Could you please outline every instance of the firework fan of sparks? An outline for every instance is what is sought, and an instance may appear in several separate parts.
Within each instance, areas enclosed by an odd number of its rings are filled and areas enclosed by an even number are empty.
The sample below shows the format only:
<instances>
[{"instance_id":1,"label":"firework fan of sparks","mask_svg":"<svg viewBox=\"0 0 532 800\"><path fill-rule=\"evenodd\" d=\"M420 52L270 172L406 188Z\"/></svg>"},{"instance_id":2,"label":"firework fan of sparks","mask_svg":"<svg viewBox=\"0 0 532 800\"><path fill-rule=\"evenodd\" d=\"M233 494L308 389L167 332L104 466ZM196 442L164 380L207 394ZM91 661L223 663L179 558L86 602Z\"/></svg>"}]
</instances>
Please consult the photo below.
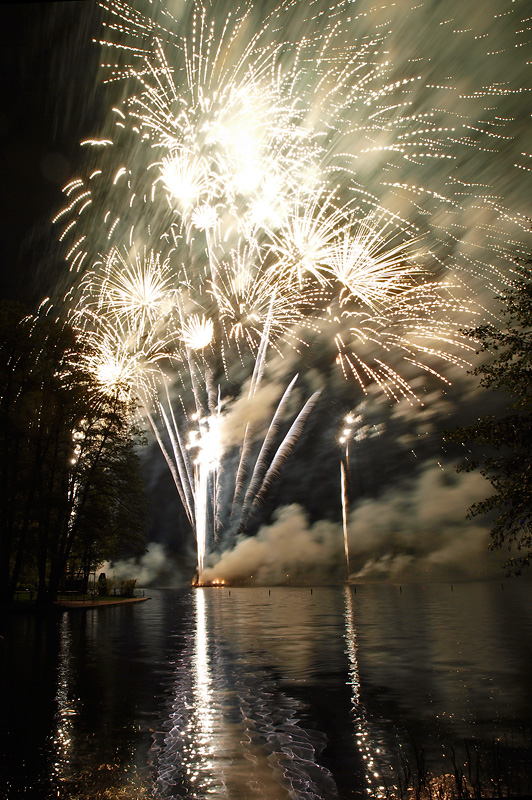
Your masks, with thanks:
<instances>
[{"instance_id":1,"label":"firework fan of sparks","mask_svg":"<svg viewBox=\"0 0 532 800\"><path fill-rule=\"evenodd\" d=\"M164 9L163 24L118 1L109 0L103 49L114 56L107 65L107 82L123 82L128 92L121 106L113 109L113 126L99 139L87 141L99 155L91 171L65 188L69 203L57 217L70 266L69 310L77 328L94 341L91 367L108 388L114 383L140 395L201 546L203 560L206 527L218 528L224 494L216 481L222 459L212 440L223 412L219 383L243 368L251 399L258 390L269 352L298 354L321 339L334 343L339 369L363 389L375 382L390 398L416 400L409 378L415 370L444 379L441 364L465 365L467 348L458 331L471 310L461 298L469 273L495 283L502 271L470 258L449 257L450 267L462 274L450 281L444 269L446 252L440 224L430 229L429 202L439 215L458 212L458 179L447 181L448 193L401 180L402 172L430 162L453 162L455 149L469 143L453 124L442 124L443 111L413 112L421 75L396 75L387 55L385 33L354 38L357 20L346 1L326 7L311 2L301 37L282 36L283 24L305 4L287 0L258 23L252 3L222 18L209 7L191 1L178 22ZM244 509L235 527L241 530L252 501L243 486L244 474L260 497L278 472L317 397L312 396L277 450L272 441L280 420L276 411L254 471L246 466L254 431L248 426L241 444L232 502L245 493ZM194 422L185 409L192 403L199 423L192 459L183 429ZM175 415L168 390L173 380L181 385L181 410ZM386 192L401 199L402 214L382 202ZM371 168L381 177L364 181ZM157 428L160 418L168 443ZM196 454L203 448L217 457Z\"/></svg>"}]
</instances>

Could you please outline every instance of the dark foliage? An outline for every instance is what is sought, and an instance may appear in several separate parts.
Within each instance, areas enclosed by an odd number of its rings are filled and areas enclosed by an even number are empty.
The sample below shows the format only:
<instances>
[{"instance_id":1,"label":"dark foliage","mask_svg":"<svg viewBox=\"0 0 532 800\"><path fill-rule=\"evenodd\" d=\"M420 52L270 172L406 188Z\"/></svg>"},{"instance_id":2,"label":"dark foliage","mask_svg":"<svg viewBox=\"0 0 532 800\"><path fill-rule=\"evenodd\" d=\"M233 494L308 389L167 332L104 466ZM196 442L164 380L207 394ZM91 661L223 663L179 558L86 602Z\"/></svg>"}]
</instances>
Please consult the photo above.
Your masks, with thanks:
<instances>
[{"instance_id":1,"label":"dark foliage","mask_svg":"<svg viewBox=\"0 0 532 800\"><path fill-rule=\"evenodd\" d=\"M68 326L58 321L27 316L16 305L5 304L0 309L0 592L3 599L10 599L20 582L37 583L39 601L53 600L66 573L74 573L86 583L90 571L104 559L116 557L127 542L134 551L142 551L145 522L145 505L135 444L139 433L130 427L131 409L117 394L106 395L85 367L84 350Z\"/></svg>"},{"instance_id":2,"label":"dark foliage","mask_svg":"<svg viewBox=\"0 0 532 800\"><path fill-rule=\"evenodd\" d=\"M489 324L467 331L468 337L477 342L480 353L489 354L489 359L474 370L474 374L481 376L480 386L505 392L509 395L508 413L500 417L489 415L481 416L475 424L457 429L448 436L456 441L474 443L484 447L487 454L459 466L459 471L471 471L477 469L491 483L494 493L469 509L469 517L490 513L497 515L491 532L493 549L507 548L515 554L504 564L510 574L520 574L521 570L532 562L532 272L529 265L519 267L520 277L513 282L507 293L498 298L503 306L500 326Z\"/></svg>"}]
</instances>

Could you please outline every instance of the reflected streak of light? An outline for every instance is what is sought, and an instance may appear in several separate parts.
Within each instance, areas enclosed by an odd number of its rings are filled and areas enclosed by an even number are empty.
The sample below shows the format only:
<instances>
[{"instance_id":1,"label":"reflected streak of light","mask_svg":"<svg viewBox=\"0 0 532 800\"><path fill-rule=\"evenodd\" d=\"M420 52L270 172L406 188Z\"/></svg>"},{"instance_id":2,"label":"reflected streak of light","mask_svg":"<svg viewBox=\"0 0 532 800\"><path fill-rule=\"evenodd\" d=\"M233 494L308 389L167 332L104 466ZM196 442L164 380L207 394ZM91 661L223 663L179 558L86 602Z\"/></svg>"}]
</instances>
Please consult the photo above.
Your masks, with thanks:
<instances>
[{"instance_id":1,"label":"reflected streak of light","mask_svg":"<svg viewBox=\"0 0 532 800\"><path fill-rule=\"evenodd\" d=\"M364 764L366 784L366 792L368 796L379 800L389 795L389 788L384 783L377 757L378 749L372 739L364 707L361 701L360 692L360 679L358 667L357 648L357 638L354 617L354 612L352 591L350 586L345 586L344 590L345 604L345 618L346 630L345 635L352 692L352 709L356 741L356 745L360 753Z\"/></svg>"},{"instance_id":2,"label":"reflected streak of light","mask_svg":"<svg viewBox=\"0 0 532 800\"><path fill-rule=\"evenodd\" d=\"M183 651L177 662L173 683L169 726L164 724L165 733L156 737L153 750L157 773L154 798L186 797L201 800L211 797L222 800L253 797L269 800L337 798L337 790L331 774L315 760L323 745L320 735L311 736L299 724L297 716L300 704L277 689L272 677L256 663L252 654L234 647L222 632L222 619L219 593L199 587L192 592L194 615Z\"/></svg>"},{"instance_id":3,"label":"reflected streak of light","mask_svg":"<svg viewBox=\"0 0 532 800\"><path fill-rule=\"evenodd\" d=\"M212 754L212 746L208 745L212 742L213 721L212 716L213 712L212 705L212 681L208 651L208 642L206 620L206 603L204 590L198 588L195 593L196 611L195 647L193 660L194 676L194 704L196 720L196 736L199 747L199 755L203 758L210 758Z\"/></svg>"},{"instance_id":4,"label":"reflected streak of light","mask_svg":"<svg viewBox=\"0 0 532 800\"><path fill-rule=\"evenodd\" d=\"M55 699L57 706L55 717L56 721L56 729L53 741L56 748L56 755L52 770L54 778L59 781L64 781L67 777L66 772L71 760L73 747L73 724L72 715L76 713L72 700L70 688L72 680L72 667L71 663L72 643L72 638L70 626L70 620L68 612L63 612L60 627L59 661L58 665L57 688Z\"/></svg>"}]
</instances>

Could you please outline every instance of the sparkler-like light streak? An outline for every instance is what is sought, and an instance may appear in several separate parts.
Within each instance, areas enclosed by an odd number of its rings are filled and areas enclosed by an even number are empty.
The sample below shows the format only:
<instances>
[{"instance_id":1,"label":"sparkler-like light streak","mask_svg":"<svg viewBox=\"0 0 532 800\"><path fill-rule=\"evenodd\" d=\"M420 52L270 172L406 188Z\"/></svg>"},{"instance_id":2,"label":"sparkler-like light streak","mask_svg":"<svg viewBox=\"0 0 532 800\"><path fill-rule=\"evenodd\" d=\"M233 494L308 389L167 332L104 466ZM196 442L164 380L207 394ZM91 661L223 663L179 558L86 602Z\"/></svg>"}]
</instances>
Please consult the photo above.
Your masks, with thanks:
<instances>
[{"instance_id":1,"label":"sparkler-like light streak","mask_svg":"<svg viewBox=\"0 0 532 800\"><path fill-rule=\"evenodd\" d=\"M171 455L164 446L152 417L150 420L179 491L183 503L196 534L198 559L198 575L201 576L204 567L207 545L216 539L216 532L219 525L217 502L217 491L229 491L226 485L220 486L223 457L223 446L220 430L222 419L221 407L217 407L216 412L201 418L195 413L191 420L195 426L188 434L188 442L183 446L183 435L173 413L170 420L161 404L160 413L172 446ZM304 405L276 451L272 453L278 428L297 377L296 376L285 391L275 413L254 466L243 503L236 515L236 530L242 532L265 496L274 479L280 472L302 429L304 422L321 393L316 392ZM244 440L231 494L238 494L239 475L247 468L252 454L251 449L246 448Z\"/></svg>"},{"instance_id":2,"label":"sparkler-like light streak","mask_svg":"<svg viewBox=\"0 0 532 800\"><path fill-rule=\"evenodd\" d=\"M124 81L128 91L121 106L113 109L113 127L101 136L97 169L66 187L68 206L57 215L75 288L69 294L74 323L95 344L90 366L106 386L121 385L140 396L197 537L199 571L203 568L209 534L216 540L223 503L242 506L231 514L233 532L244 529L283 465L317 399L317 392L305 403L275 453L274 441L294 383L288 385L251 471L254 426L246 424L230 495L220 484L231 451L218 434L230 393L222 386L249 383L248 397L257 397L270 351L293 359L319 341L334 342L339 369L363 391L373 382L390 398L418 401L409 379L415 370L444 380L440 364L466 365L468 347L458 330L470 307L458 297L469 270L497 282L502 274L473 256L463 261L450 255L442 219L461 210L464 183L455 178L433 188L404 179L428 162L454 161L456 148L472 143L453 115L443 124L444 111L414 111L422 75L397 75L387 53L385 32L356 38L356 16L347 0L332 5L284 0L259 23L252 2L222 18L196 0L185 3L179 22L165 9L159 22L118 0L108 0L104 48L115 57L106 64L108 82ZM305 15L300 38L282 34L283 25L294 11ZM448 279L446 265L461 270L460 282ZM495 121L486 121L483 130L492 137ZM178 391L179 414L169 400ZM431 226L431 209L438 212L438 222Z\"/></svg>"},{"instance_id":3,"label":"sparkler-like light streak","mask_svg":"<svg viewBox=\"0 0 532 800\"><path fill-rule=\"evenodd\" d=\"M350 562L348 528L349 498L349 482L351 466L351 457L350 446L351 442L358 443L369 438L373 438L381 433L381 426L363 424L363 413L350 412L343 418L343 426L337 442L343 447L343 456L340 461L340 492L342 516L343 543L346 562L346 573L348 582L350 575Z\"/></svg>"},{"instance_id":4,"label":"sparkler-like light streak","mask_svg":"<svg viewBox=\"0 0 532 800\"><path fill-rule=\"evenodd\" d=\"M350 572L350 561L348 527L349 501L349 485L351 473L351 451L350 446L352 442L356 445L368 439L373 439L382 433L383 425L364 424L363 403L356 411L346 414L342 422L342 429L337 439L343 450L343 456L340 461L340 492L342 515L342 527L347 579L349 582Z\"/></svg>"},{"instance_id":5,"label":"sparkler-like light streak","mask_svg":"<svg viewBox=\"0 0 532 800\"><path fill-rule=\"evenodd\" d=\"M150 397L161 374L161 363L169 360L169 343L172 337L162 334L155 328L144 331L137 331L119 318L114 319L86 308L82 314L76 314L73 318L74 323L82 323L81 338L86 342L85 359L88 370L94 374L101 387L104 394L122 396L124 399Z\"/></svg>"},{"instance_id":6,"label":"sparkler-like light streak","mask_svg":"<svg viewBox=\"0 0 532 800\"><path fill-rule=\"evenodd\" d=\"M382 775L380 762L387 763L381 747L373 741L366 711L360 696L360 680L357 651L357 638L352 587L346 585L344 589L345 613L345 631L346 651L349 661L349 668L351 688L351 698L353 719L356 731L356 744L362 757L365 772L366 794L379 800L386 797L389 791L390 779L394 777L390 769L388 775Z\"/></svg>"},{"instance_id":7,"label":"sparkler-like light streak","mask_svg":"<svg viewBox=\"0 0 532 800\"><path fill-rule=\"evenodd\" d=\"M346 468L342 460L340 464L341 480L342 517L342 522L344 542L344 549L346 561L346 566L347 580L349 580L350 570L349 544L348 539L348 531L347 527L348 519L348 505L346 479Z\"/></svg>"}]
</instances>

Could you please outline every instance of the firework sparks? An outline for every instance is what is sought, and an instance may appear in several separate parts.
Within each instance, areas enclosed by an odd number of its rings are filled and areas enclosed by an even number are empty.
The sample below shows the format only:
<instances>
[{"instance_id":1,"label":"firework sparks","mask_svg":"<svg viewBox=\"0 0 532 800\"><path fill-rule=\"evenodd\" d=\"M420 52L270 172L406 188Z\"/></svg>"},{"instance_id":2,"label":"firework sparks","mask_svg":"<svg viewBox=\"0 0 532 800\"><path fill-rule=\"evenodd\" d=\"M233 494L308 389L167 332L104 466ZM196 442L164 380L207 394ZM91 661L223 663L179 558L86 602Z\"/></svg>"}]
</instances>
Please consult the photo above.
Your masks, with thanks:
<instances>
[{"instance_id":1,"label":"firework sparks","mask_svg":"<svg viewBox=\"0 0 532 800\"><path fill-rule=\"evenodd\" d=\"M293 384L289 385L251 470L248 464L255 436L252 424L245 427L231 493L222 488L227 450L219 432L226 402L224 385L249 382L251 399L259 391L269 352L299 354L323 339L334 344L338 369L362 391L374 383L390 398L418 401L410 380L413 371L445 379L445 365L467 365L467 348L458 331L471 309L460 297L469 275L496 283L505 274L475 256L462 259L448 248L456 225L441 223L465 208L457 175L433 187L409 179L428 162L455 162L458 147L471 147L471 138L457 130L456 116L439 110L414 111L423 82L420 74L399 74L388 57L385 32L356 38L355 20L343 0L319 13L311 3L300 38L281 34L292 10L304 11L304 4L293 0L279 5L259 23L251 3L222 19L192 0L178 24L165 9L163 25L117 0L104 4L110 20L102 46L116 54L106 80L124 82L128 91L121 107L113 109L114 128L102 136L98 168L66 187L68 206L57 216L75 288L69 295L74 322L94 344L91 367L105 386L125 385L140 395L197 537L200 573L206 556L209 534L216 539L227 497L244 499L240 514L232 514L234 532L243 529L287 458L318 395L307 400L276 451L273 440ZM171 388L179 393L179 414L170 401ZM491 137L493 124L486 122L484 129ZM447 280L450 269L461 279Z\"/></svg>"}]
</instances>

